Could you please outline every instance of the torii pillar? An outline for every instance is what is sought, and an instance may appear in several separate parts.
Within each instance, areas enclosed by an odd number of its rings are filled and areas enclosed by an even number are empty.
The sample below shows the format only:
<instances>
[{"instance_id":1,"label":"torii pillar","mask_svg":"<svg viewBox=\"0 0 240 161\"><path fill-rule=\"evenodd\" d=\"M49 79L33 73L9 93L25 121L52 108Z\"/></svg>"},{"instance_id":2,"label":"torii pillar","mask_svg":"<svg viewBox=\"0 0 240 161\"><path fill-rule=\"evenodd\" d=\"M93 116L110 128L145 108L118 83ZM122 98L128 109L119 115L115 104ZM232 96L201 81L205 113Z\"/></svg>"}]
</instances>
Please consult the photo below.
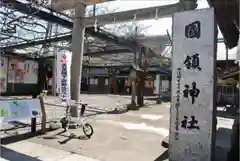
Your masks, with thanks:
<instances>
[{"instance_id":1,"label":"torii pillar","mask_svg":"<svg viewBox=\"0 0 240 161\"><path fill-rule=\"evenodd\" d=\"M71 99L77 102L80 102L81 82L82 72L83 59L84 47L84 38L85 30L84 19L86 7L86 5L82 3L76 3L75 8L74 24L72 34L72 54L71 73L71 82L70 86L71 92ZM78 114L77 109L78 105L72 107L70 112L72 117L78 117Z\"/></svg>"}]
</instances>

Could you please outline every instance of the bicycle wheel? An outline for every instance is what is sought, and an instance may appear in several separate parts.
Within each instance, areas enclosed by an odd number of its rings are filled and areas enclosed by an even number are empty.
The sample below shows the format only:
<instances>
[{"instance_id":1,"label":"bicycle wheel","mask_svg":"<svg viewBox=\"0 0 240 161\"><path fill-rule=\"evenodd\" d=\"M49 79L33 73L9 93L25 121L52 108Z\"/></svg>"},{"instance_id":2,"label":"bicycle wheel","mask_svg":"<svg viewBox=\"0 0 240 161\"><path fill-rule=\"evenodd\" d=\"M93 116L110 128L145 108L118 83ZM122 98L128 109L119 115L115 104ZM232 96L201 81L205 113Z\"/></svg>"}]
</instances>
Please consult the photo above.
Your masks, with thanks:
<instances>
[{"instance_id":1,"label":"bicycle wheel","mask_svg":"<svg viewBox=\"0 0 240 161\"><path fill-rule=\"evenodd\" d=\"M83 131L86 136L90 138L93 134L94 133L93 128L90 124L87 123L83 125Z\"/></svg>"}]
</instances>

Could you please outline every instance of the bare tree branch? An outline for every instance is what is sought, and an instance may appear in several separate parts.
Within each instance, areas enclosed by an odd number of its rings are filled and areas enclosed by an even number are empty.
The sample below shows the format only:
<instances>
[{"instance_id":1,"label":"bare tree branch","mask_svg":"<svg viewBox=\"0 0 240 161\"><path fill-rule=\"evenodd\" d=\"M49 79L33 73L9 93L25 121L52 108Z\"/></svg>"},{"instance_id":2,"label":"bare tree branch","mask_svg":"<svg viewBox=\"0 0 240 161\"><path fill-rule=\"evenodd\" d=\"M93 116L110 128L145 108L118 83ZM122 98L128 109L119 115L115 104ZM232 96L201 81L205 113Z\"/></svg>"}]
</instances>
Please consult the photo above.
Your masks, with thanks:
<instances>
[{"instance_id":1,"label":"bare tree branch","mask_svg":"<svg viewBox=\"0 0 240 161\"><path fill-rule=\"evenodd\" d=\"M9 30L4 30L12 26L17 27L17 31L15 34L11 35L2 33L2 35L6 36L10 40L6 41L1 41L2 44L6 43L8 44L12 42L17 42L20 40L29 42L30 40L24 37L29 37L27 36L28 34L30 38L33 37L35 38L38 34L39 37L40 35L46 33L47 28L46 27L41 21L39 24L39 20L38 20L31 15L25 15L16 11L9 9L5 8L4 7L2 11L0 11L0 19L2 19L2 21L0 23L0 28L3 32L3 30L7 31ZM30 32L32 36L29 35ZM35 29L37 28L38 30Z\"/></svg>"},{"instance_id":2,"label":"bare tree branch","mask_svg":"<svg viewBox=\"0 0 240 161\"><path fill-rule=\"evenodd\" d=\"M21 37L7 34L3 33L0 33L1 35L8 36L10 38L19 39L25 41L29 41L29 40Z\"/></svg>"}]
</instances>

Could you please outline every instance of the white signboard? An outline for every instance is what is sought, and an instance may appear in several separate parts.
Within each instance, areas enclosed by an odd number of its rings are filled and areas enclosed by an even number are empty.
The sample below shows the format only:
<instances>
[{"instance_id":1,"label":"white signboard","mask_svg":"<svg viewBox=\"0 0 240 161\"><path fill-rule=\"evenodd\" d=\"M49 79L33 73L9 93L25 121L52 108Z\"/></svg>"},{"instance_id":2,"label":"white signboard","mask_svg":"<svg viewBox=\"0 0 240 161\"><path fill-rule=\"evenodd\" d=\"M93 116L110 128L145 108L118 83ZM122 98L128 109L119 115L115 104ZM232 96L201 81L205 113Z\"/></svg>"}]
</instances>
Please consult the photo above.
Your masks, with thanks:
<instances>
[{"instance_id":1,"label":"white signboard","mask_svg":"<svg viewBox=\"0 0 240 161\"><path fill-rule=\"evenodd\" d=\"M173 56L172 60L173 64L172 71L172 103L171 107L170 130L169 155L170 161L211 161L212 153L211 155L212 149L211 150L212 143L213 117L215 102L214 97L214 85L215 83L214 76L216 56L215 43L216 33L215 35L216 28L214 18L214 9L212 8L178 13L173 15Z\"/></svg>"},{"instance_id":2,"label":"white signboard","mask_svg":"<svg viewBox=\"0 0 240 161\"><path fill-rule=\"evenodd\" d=\"M65 102L71 99L70 96L70 73L71 63L72 53L66 50L62 50L58 52L56 62L57 60L56 66L57 64L57 71L56 75L57 81L57 86L59 94L61 101L63 101Z\"/></svg>"},{"instance_id":3,"label":"white signboard","mask_svg":"<svg viewBox=\"0 0 240 161\"><path fill-rule=\"evenodd\" d=\"M41 107L40 100L38 99L25 99L23 100L12 100L0 101L0 124L9 123L7 122L14 121L19 121L28 119L32 118L36 118L41 116Z\"/></svg>"}]
</instances>

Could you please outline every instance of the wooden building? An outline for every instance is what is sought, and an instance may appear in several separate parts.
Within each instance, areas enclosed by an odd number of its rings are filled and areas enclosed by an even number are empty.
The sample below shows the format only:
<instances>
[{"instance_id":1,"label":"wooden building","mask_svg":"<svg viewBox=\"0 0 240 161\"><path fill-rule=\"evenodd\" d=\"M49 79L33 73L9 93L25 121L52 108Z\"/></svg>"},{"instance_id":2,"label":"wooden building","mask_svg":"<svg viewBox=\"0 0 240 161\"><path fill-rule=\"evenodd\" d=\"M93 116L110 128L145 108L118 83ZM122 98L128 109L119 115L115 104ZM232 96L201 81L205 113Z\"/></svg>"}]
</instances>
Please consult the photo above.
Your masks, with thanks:
<instances>
[{"instance_id":1,"label":"wooden building","mask_svg":"<svg viewBox=\"0 0 240 161\"><path fill-rule=\"evenodd\" d=\"M106 93L117 94L126 95L130 95L131 93L131 84L128 78L130 73L130 68L125 68L117 69L117 70L114 75L113 72L108 72L110 71L106 68L91 68L88 73L85 73L84 77L88 77L89 81L88 80L89 85L88 92L91 93L102 93L100 94ZM170 77L171 73L168 69L160 67L150 67L148 71L148 73L145 80L145 84L144 95L146 96L150 96L154 95L155 84L156 76L157 74L161 74L162 78L162 80L166 80L170 82Z\"/></svg>"},{"instance_id":2,"label":"wooden building","mask_svg":"<svg viewBox=\"0 0 240 161\"><path fill-rule=\"evenodd\" d=\"M217 77L218 75L217 84L217 105L221 106L230 105L234 106L239 105L239 65L233 60L220 60L222 61L217 61Z\"/></svg>"}]
</instances>

